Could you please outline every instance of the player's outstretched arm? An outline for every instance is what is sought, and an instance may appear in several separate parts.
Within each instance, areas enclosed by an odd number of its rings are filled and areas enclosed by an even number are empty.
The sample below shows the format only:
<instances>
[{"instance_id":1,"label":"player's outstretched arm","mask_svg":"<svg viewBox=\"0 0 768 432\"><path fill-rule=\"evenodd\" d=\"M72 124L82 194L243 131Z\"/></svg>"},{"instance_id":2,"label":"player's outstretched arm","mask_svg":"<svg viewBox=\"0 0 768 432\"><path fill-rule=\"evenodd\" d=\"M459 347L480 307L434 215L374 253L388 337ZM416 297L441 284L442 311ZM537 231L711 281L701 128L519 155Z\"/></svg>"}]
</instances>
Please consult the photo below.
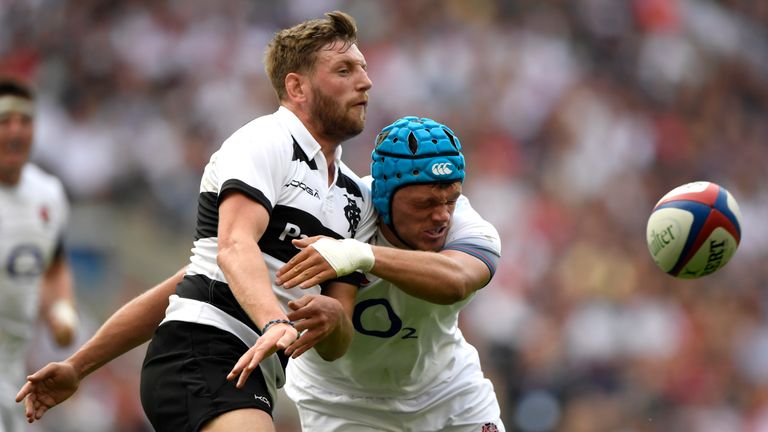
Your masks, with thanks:
<instances>
[{"instance_id":1,"label":"player's outstretched arm","mask_svg":"<svg viewBox=\"0 0 768 432\"><path fill-rule=\"evenodd\" d=\"M468 253L450 249L435 252L410 250L379 246L371 246L349 239L342 241L323 237L321 247L315 246L320 237L311 237L292 241L295 246L304 249L277 272L277 283L289 288L297 286L307 288L331 279L350 273L361 266L369 267L370 273L394 283L397 287L411 295L438 304L451 304L466 298L473 292L488 283L492 275L488 262ZM370 248L373 258L361 251L363 247Z\"/></svg>"},{"instance_id":2,"label":"player's outstretched arm","mask_svg":"<svg viewBox=\"0 0 768 432\"><path fill-rule=\"evenodd\" d=\"M53 362L27 377L27 383L21 388L16 397L17 402L24 401L26 417L29 422L40 419L46 411L69 398L77 389L81 380L108 362L150 339L154 331L164 317L164 312L168 305L168 297L175 292L176 285L183 277L185 269L180 269L177 273L129 302L112 315L88 341L71 356L62 362Z\"/></svg>"},{"instance_id":3,"label":"player's outstretched arm","mask_svg":"<svg viewBox=\"0 0 768 432\"><path fill-rule=\"evenodd\" d=\"M372 246L376 259L376 263L371 273L394 284L401 290L415 297L437 304L452 304L465 299L490 281L492 275L489 265L475 256L465 252L449 249L436 252L409 250L378 246Z\"/></svg>"},{"instance_id":4,"label":"player's outstretched arm","mask_svg":"<svg viewBox=\"0 0 768 432\"><path fill-rule=\"evenodd\" d=\"M281 285L287 288L299 287L305 289L341 276L347 275L357 270L370 271L374 264L375 258L370 246L366 243L362 243L354 239L347 239L337 240L324 235L292 240L293 245L302 250L295 255L276 272L276 284Z\"/></svg>"}]
</instances>

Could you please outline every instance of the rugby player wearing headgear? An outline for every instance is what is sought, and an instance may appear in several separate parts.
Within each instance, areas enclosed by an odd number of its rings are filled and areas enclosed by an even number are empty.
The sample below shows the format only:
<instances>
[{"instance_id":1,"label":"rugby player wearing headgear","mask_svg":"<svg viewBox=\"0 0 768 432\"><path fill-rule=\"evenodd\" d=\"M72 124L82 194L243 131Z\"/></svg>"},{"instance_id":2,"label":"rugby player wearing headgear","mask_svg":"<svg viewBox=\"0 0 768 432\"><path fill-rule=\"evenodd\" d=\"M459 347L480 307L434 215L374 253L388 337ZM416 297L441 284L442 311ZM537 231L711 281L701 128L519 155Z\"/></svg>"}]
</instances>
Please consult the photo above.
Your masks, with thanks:
<instances>
[{"instance_id":1,"label":"rugby player wearing headgear","mask_svg":"<svg viewBox=\"0 0 768 432\"><path fill-rule=\"evenodd\" d=\"M499 405L491 382L483 376L477 350L465 340L458 326L459 313L476 293L492 279L500 254L500 239L494 227L473 210L467 198L461 194L466 169L460 141L448 127L427 118L403 117L381 131L372 155L372 187L374 204L379 214L378 232L370 245L347 239L314 238L293 242L304 249L277 273L278 281L288 287L308 287L357 269L366 271L370 282L358 291L353 317L356 332L347 353L335 362L324 362L311 350L288 363L286 392L299 409L303 431L351 430L358 431L504 431ZM236 375L248 361L245 356L229 377Z\"/></svg>"}]
</instances>

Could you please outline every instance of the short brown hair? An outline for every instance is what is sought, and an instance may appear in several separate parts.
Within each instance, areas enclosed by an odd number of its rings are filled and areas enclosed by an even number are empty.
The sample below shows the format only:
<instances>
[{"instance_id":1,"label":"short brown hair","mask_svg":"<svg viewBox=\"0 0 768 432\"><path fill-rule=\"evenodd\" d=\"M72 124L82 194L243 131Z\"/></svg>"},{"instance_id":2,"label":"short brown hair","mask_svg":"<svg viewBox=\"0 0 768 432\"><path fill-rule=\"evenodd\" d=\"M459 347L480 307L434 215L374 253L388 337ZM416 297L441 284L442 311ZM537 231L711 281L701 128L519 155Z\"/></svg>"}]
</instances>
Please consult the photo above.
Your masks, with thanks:
<instances>
[{"instance_id":1,"label":"short brown hair","mask_svg":"<svg viewBox=\"0 0 768 432\"><path fill-rule=\"evenodd\" d=\"M349 15L340 11L334 11L325 14L327 18L308 20L287 29L277 32L267 47L264 58L265 69L279 100L283 100L286 95L285 78L290 72L306 72L312 69L317 59L317 53L321 48L334 41L341 41L348 46L357 43L357 29L354 19Z\"/></svg>"},{"instance_id":2,"label":"short brown hair","mask_svg":"<svg viewBox=\"0 0 768 432\"><path fill-rule=\"evenodd\" d=\"M30 86L20 80L13 77L5 76L0 76L0 96L10 95L15 96L34 101L34 96L33 91Z\"/></svg>"}]
</instances>

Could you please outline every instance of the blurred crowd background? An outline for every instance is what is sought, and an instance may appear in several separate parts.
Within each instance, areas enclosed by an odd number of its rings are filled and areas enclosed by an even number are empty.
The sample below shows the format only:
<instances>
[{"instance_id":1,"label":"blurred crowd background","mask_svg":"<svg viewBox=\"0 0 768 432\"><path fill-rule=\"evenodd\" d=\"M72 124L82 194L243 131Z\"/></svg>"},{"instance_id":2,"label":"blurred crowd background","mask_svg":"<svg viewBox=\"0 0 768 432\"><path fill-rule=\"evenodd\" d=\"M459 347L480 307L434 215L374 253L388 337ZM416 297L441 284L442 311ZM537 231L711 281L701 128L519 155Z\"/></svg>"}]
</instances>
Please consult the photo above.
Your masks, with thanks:
<instances>
[{"instance_id":1,"label":"blurred crowd background","mask_svg":"<svg viewBox=\"0 0 768 432\"><path fill-rule=\"evenodd\" d=\"M276 30L339 8L355 16L373 84L365 133L344 144L344 160L360 174L367 174L374 136L379 129L402 115L428 116L451 126L465 146L468 168L465 191L478 211L495 224L502 236L503 257L496 276L462 314L462 330L480 352L485 371L495 384L508 430L528 432L657 431L768 432L768 119L768 2L760 0L475 0L416 1L90 0L0 0L0 71L26 77L39 89L38 128L34 160L63 179L73 204L69 243L84 324L80 344L119 306L185 264L190 253L199 178L209 156L230 133L254 117L274 111L277 103L262 67L262 52ZM656 268L645 245L645 223L655 202L671 188L697 179L720 183L735 196L743 212L742 244L731 262L718 273L699 280L676 280ZM89 377L77 397L47 414L34 431L148 431L138 398L138 377L144 346ZM30 368L67 356L40 338L30 354ZM285 400L276 413L279 431L297 431L295 414Z\"/></svg>"}]
</instances>

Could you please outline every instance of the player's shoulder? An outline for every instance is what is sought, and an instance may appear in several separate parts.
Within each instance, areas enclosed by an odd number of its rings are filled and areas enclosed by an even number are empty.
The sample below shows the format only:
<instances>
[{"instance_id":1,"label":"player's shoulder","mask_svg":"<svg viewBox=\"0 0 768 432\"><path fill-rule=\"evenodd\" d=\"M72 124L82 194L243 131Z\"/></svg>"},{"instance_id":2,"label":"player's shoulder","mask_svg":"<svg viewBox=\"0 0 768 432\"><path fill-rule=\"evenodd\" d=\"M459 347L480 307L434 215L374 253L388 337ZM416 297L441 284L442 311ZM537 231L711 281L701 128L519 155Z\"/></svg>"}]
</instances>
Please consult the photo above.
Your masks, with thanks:
<instances>
[{"instance_id":1,"label":"player's shoulder","mask_svg":"<svg viewBox=\"0 0 768 432\"><path fill-rule=\"evenodd\" d=\"M223 147L240 145L244 143L254 143L258 142L260 145L281 144L292 140L290 131L282 117L276 112L255 118L239 128L228 137L224 142Z\"/></svg>"},{"instance_id":2,"label":"player's shoulder","mask_svg":"<svg viewBox=\"0 0 768 432\"><path fill-rule=\"evenodd\" d=\"M372 189L372 185L373 179L372 175L369 174L361 178L362 183L370 190Z\"/></svg>"},{"instance_id":3,"label":"player's shoulder","mask_svg":"<svg viewBox=\"0 0 768 432\"><path fill-rule=\"evenodd\" d=\"M364 202L368 204L372 209L372 202L370 184L366 182L342 161L338 160L339 168L339 175L336 183L338 187L345 189L362 198Z\"/></svg>"},{"instance_id":4,"label":"player's shoulder","mask_svg":"<svg viewBox=\"0 0 768 432\"><path fill-rule=\"evenodd\" d=\"M365 180L369 176L361 177L357 174L347 165L344 162L337 159L338 164L340 173L354 182L361 187L366 189L366 190L370 191L370 187L371 183Z\"/></svg>"},{"instance_id":5,"label":"player's shoulder","mask_svg":"<svg viewBox=\"0 0 768 432\"><path fill-rule=\"evenodd\" d=\"M289 130L278 117L275 112L254 119L242 126L230 135L212 155L206 170L209 175L218 170L228 171L233 167L243 167L250 164L263 164L275 167L285 166L292 154L293 144L293 139Z\"/></svg>"},{"instance_id":6,"label":"player's shoulder","mask_svg":"<svg viewBox=\"0 0 768 432\"><path fill-rule=\"evenodd\" d=\"M32 193L44 195L64 196L64 188L60 179L52 174L46 171L34 163L27 163L23 169L21 180L21 184L24 189Z\"/></svg>"},{"instance_id":7,"label":"player's shoulder","mask_svg":"<svg viewBox=\"0 0 768 432\"><path fill-rule=\"evenodd\" d=\"M448 233L447 243L459 241L464 242L470 241L474 243L479 242L494 250L500 251L501 247L500 235L494 225L481 216L472 206L469 200L465 195L461 195L458 200L454 212L451 226Z\"/></svg>"},{"instance_id":8,"label":"player's shoulder","mask_svg":"<svg viewBox=\"0 0 768 432\"><path fill-rule=\"evenodd\" d=\"M468 197L462 194L459 197L456 203L454 214L454 219L459 219L463 221L475 223L480 222L484 222L491 226L472 206Z\"/></svg>"},{"instance_id":9,"label":"player's shoulder","mask_svg":"<svg viewBox=\"0 0 768 432\"><path fill-rule=\"evenodd\" d=\"M361 191L362 196L366 198L366 201L372 201L371 193L372 181L372 177L369 175L362 177L359 176L355 173L347 166L342 162L340 168L342 174L350 178L350 180L354 182Z\"/></svg>"}]
</instances>

